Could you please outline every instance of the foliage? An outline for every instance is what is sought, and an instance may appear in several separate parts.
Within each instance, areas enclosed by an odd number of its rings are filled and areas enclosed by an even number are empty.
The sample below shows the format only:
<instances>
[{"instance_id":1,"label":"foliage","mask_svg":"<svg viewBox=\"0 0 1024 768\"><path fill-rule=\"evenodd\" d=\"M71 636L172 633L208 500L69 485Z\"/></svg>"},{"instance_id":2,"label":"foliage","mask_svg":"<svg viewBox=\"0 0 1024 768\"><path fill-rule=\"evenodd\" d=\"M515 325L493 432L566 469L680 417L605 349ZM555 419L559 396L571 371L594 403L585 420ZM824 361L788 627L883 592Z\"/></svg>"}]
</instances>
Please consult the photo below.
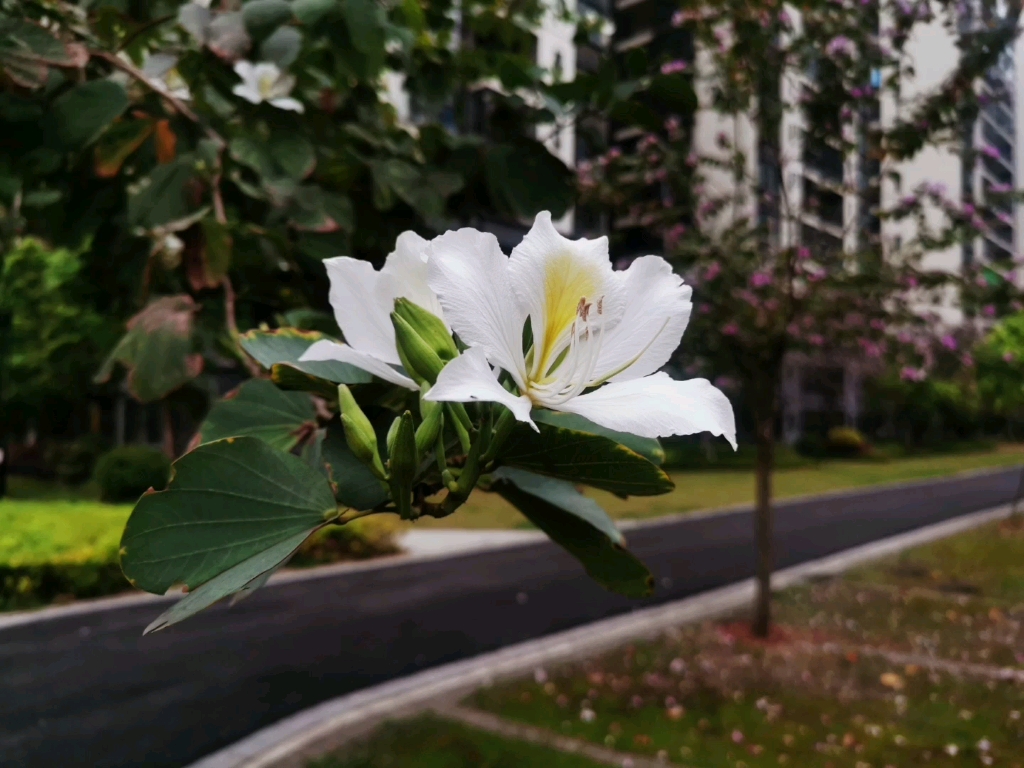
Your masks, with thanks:
<instances>
[{"instance_id":1,"label":"foliage","mask_svg":"<svg viewBox=\"0 0 1024 768\"><path fill-rule=\"evenodd\" d=\"M849 427L834 427L827 433L827 449L835 455L843 455L854 456L862 454L870 448L869 443L861 432L855 428Z\"/></svg>"},{"instance_id":2,"label":"foliage","mask_svg":"<svg viewBox=\"0 0 1024 768\"><path fill-rule=\"evenodd\" d=\"M109 503L133 502L150 489L162 490L166 485L170 474L170 461L161 451L143 446L120 446L102 455L96 463L95 472L96 479L100 487L102 500Z\"/></svg>"},{"instance_id":3,"label":"foliage","mask_svg":"<svg viewBox=\"0 0 1024 768\"><path fill-rule=\"evenodd\" d=\"M1018 421L1024 416L1024 322L1024 314L1018 313L1003 320L994 327L976 351L979 393L983 402L996 413L1005 418Z\"/></svg>"},{"instance_id":4,"label":"foliage","mask_svg":"<svg viewBox=\"0 0 1024 768\"><path fill-rule=\"evenodd\" d=\"M88 434L72 441L55 443L48 449L47 464L52 467L57 478L62 484L74 486L81 485L93 477L95 465L99 457L107 448L105 441L97 435Z\"/></svg>"},{"instance_id":5,"label":"foliage","mask_svg":"<svg viewBox=\"0 0 1024 768\"><path fill-rule=\"evenodd\" d=\"M69 382L88 381L104 346L112 341L116 330L91 305L80 289L84 266L82 253L62 248L50 248L34 237L16 240L0 259L0 324L7 316L10 329L0 328L0 427L20 431L31 421L44 424L59 423L68 413L56 403L80 403L88 391L85 387L68 387Z\"/></svg>"},{"instance_id":6,"label":"foliage","mask_svg":"<svg viewBox=\"0 0 1024 768\"><path fill-rule=\"evenodd\" d=\"M222 5L174 0L139 3L40 4L31 0L9 0L0 7L0 120L6 142L0 156L0 239L37 232L83 254L83 291L112 318L134 318L100 376L104 378L120 363L128 369L130 391L143 401L162 398L199 374L203 359L220 367L250 364L238 346L238 328L307 307L327 293L319 259L340 254L380 260L403 229L436 232L483 214L510 221L544 207L564 213L573 197L570 172L532 136L536 125L550 122L558 103L533 59L533 31L545 7L537 0L520 3L512 14L496 0L373 3L368 0L276 2L257 0ZM400 82L411 99L412 125L402 125L384 90L388 82ZM508 169L530 169L512 187L504 183Z\"/></svg>"}]
</instances>

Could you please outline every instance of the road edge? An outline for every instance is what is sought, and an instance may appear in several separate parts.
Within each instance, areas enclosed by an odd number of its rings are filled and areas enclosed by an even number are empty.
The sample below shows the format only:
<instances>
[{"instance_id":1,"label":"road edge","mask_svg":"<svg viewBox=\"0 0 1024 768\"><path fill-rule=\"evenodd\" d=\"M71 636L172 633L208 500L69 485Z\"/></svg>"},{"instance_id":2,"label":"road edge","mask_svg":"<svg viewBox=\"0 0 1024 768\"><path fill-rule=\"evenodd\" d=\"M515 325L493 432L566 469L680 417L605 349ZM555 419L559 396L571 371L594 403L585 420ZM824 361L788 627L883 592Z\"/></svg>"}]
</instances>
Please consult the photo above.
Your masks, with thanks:
<instances>
[{"instance_id":1,"label":"road edge","mask_svg":"<svg viewBox=\"0 0 1024 768\"><path fill-rule=\"evenodd\" d=\"M308 760L318 757L371 730L379 723L430 709L440 700L457 698L503 679L520 676L540 667L597 654L630 641L657 635L676 625L717 618L750 603L754 594L754 579L750 579L659 606L645 608L438 667L332 699L292 715L192 764L189 768L302 768ZM849 549L775 573L773 584L776 591L810 579L833 576L860 564L956 534L1011 515L1011 503L965 515Z\"/></svg>"}]
</instances>

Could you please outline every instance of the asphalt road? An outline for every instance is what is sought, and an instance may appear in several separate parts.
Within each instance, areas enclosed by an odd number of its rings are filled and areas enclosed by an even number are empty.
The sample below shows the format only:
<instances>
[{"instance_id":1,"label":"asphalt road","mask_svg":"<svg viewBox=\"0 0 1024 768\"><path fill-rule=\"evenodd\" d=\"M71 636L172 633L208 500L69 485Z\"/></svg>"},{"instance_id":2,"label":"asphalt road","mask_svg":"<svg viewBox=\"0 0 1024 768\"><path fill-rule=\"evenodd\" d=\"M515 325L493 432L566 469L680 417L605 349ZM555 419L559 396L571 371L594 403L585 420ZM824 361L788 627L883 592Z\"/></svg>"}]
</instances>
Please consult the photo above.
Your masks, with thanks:
<instances>
[{"instance_id":1,"label":"asphalt road","mask_svg":"<svg viewBox=\"0 0 1024 768\"><path fill-rule=\"evenodd\" d=\"M160 602L86 613L0 629L0 767L183 766L297 710L383 680L643 606L605 592L588 580L574 560L546 542L434 561L413 562L268 586L234 607L218 607L168 630L143 638L140 631L166 606ZM778 565L782 567L1011 500L1017 488L1020 471L1012 471L778 505L776 522ZM737 512L648 526L629 532L630 547L651 566L659 585L651 603L676 599L751 576L754 562L750 512Z\"/></svg>"}]
</instances>

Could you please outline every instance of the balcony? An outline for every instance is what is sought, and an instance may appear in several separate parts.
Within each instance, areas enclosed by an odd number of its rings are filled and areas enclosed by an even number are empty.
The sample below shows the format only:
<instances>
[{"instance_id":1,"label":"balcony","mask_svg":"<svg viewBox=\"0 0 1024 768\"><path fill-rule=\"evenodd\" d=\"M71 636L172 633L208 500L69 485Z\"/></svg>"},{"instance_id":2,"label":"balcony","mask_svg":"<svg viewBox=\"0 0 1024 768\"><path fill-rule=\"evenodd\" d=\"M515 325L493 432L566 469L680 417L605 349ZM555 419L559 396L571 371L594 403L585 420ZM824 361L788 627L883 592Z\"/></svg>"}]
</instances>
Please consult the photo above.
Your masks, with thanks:
<instances>
[{"instance_id":1,"label":"balcony","mask_svg":"<svg viewBox=\"0 0 1024 768\"><path fill-rule=\"evenodd\" d=\"M805 140L803 159L804 164L807 169L822 177L826 181L841 185L844 180L844 157L842 152L832 146L808 136Z\"/></svg>"},{"instance_id":2,"label":"balcony","mask_svg":"<svg viewBox=\"0 0 1024 768\"><path fill-rule=\"evenodd\" d=\"M844 225L844 203L843 196L834 191L821 186L809 179L804 179L803 211L815 216L823 222L832 226L842 229Z\"/></svg>"}]
</instances>

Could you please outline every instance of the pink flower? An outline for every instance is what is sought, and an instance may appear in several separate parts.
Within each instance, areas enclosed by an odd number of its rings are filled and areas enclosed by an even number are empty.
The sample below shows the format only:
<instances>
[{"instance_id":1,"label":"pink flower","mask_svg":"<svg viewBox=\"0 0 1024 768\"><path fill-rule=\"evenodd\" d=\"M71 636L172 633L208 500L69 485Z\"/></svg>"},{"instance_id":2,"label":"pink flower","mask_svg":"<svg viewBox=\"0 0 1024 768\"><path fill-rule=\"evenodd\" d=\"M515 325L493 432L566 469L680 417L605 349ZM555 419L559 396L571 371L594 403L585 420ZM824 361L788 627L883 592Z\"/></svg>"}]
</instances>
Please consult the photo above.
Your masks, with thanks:
<instances>
[{"instance_id":1,"label":"pink flower","mask_svg":"<svg viewBox=\"0 0 1024 768\"><path fill-rule=\"evenodd\" d=\"M716 261L715 261L708 265L704 273L704 280L709 281L714 280L722 271L721 265Z\"/></svg>"},{"instance_id":2,"label":"pink flower","mask_svg":"<svg viewBox=\"0 0 1024 768\"><path fill-rule=\"evenodd\" d=\"M995 317L996 313L996 307L990 303L983 308L983 312L986 317Z\"/></svg>"},{"instance_id":3,"label":"pink flower","mask_svg":"<svg viewBox=\"0 0 1024 768\"><path fill-rule=\"evenodd\" d=\"M984 144L979 149L980 153L992 159L1000 159L1001 156L999 150L995 146L988 144Z\"/></svg>"},{"instance_id":4,"label":"pink flower","mask_svg":"<svg viewBox=\"0 0 1024 768\"><path fill-rule=\"evenodd\" d=\"M909 332L905 331L901 331L897 336L899 341L904 344L909 344L912 340L912 336Z\"/></svg>"},{"instance_id":5,"label":"pink flower","mask_svg":"<svg viewBox=\"0 0 1024 768\"><path fill-rule=\"evenodd\" d=\"M964 353L961 358L961 362L963 366L969 368L974 366L974 361L973 356L969 353Z\"/></svg>"},{"instance_id":6,"label":"pink flower","mask_svg":"<svg viewBox=\"0 0 1024 768\"><path fill-rule=\"evenodd\" d=\"M688 16L683 10L678 10L673 14L671 22L673 26L678 27L683 25L687 20Z\"/></svg>"},{"instance_id":7,"label":"pink flower","mask_svg":"<svg viewBox=\"0 0 1024 768\"><path fill-rule=\"evenodd\" d=\"M661 71L662 75L667 75L679 73L686 71L688 67L687 63L682 60L675 60L662 64Z\"/></svg>"},{"instance_id":8,"label":"pink flower","mask_svg":"<svg viewBox=\"0 0 1024 768\"><path fill-rule=\"evenodd\" d=\"M885 323L881 320L876 318L871 320L869 324L872 329L878 331L884 331L885 327Z\"/></svg>"},{"instance_id":9,"label":"pink flower","mask_svg":"<svg viewBox=\"0 0 1024 768\"><path fill-rule=\"evenodd\" d=\"M901 369L900 378L905 381L919 382L925 380L925 372L921 369L916 369L908 366Z\"/></svg>"},{"instance_id":10,"label":"pink flower","mask_svg":"<svg viewBox=\"0 0 1024 768\"><path fill-rule=\"evenodd\" d=\"M916 277L911 275L906 277L905 281L907 286L911 288L916 288L918 285L918 281Z\"/></svg>"},{"instance_id":11,"label":"pink flower","mask_svg":"<svg viewBox=\"0 0 1024 768\"><path fill-rule=\"evenodd\" d=\"M686 225L679 223L669 229L666 234L666 238L669 243L669 247L673 247L679 240L686 231Z\"/></svg>"},{"instance_id":12,"label":"pink flower","mask_svg":"<svg viewBox=\"0 0 1024 768\"><path fill-rule=\"evenodd\" d=\"M797 258L800 260L806 260L810 258L811 254L810 249L805 246L802 246L797 249Z\"/></svg>"},{"instance_id":13,"label":"pink flower","mask_svg":"<svg viewBox=\"0 0 1024 768\"><path fill-rule=\"evenodd\" d=\"M958 344L955 338L951 335L948 334L942 337L941 342L942 346L950 351L954 351L958 348Z\"/></svg>"},{"instance_id":14,"label":"pink flower","mask_svg":"<svg viewBox=\"0 0 1024 768\"><path fill-rule=\"evenodd\" d=\"M907 195L901 199L900 204L903 207L911 207L917 204L918 199L916 195Z\"/></svg>"},{"instance_id":15,"label":"pink flower","mask_svg":"<svg viewBox=\"0 0 1024 768\"><path fill-rule=\"evenodd\" d=\"M732 322L726 324L721 327L721 333L726 336L736 336L739 332L739 328L737 324Z\"/></svg>"},{"instance_id":16,"label":"pink flower","mask_svg":"<svg viewBox=\"0 0 1024 768\"><path fill-rule=\"evenodd\" d=\"M967 216L973 216L976 210L974 205L970 203L964 203L962 207L962 212Z\"/></svg>"},{"instance_id":17,"label":"pink flower","mask_svg":"<svg viewBox=\"0 0 1024 768\"><path fill-rule=\"evenodd\" d=\"M819 334L811 334L807 336L807 341L811 344L815 346L824 346L825 340L823 336Z\"/></svg>"},{"instance_id":18,"label":"pink flower","mask_svg":"<svg viewBox=\"0 0 1024 768\"><path fill-rule=\"evenodd\" d=\"M801 330L799 324L795 322L791 322L787 327L787 332L792 336L798 338L801 336Z\"/></svg>"},{"instance_id":19,"label":"pink flower","mask_svg":"<svg viewBox=\"0 0 1024 768\"><path fill-rule=\"evenodd\" d=\"M853 41L849 38L843 35L838 35L828 42L825 47L825 52L827 56L834 57L841 56L846 57L853 56L855 49Z\"/></svg>"},{"instance_id":20,"label":"pink flower","mask_svg":"<svg viewBox=\"0 0 1024 768\"><path fill-rule=\"evenodd\" d=\"M1006 351L1002 356L1003 361L1007 363L1011 363L1015 361L1015 356L1012 352Z\"/></svg>"},{"instance_id":21,"label":"pink flower","mask_svg":"<svg viewBox=\"0 0 1024 768\"><path fill-rule=\"evenodd\" d=\"M607 155L610 160L616 159L622 156L621 150L617 147L613 147L608 151Z\"/></svg>"},{"instance_id":22,"label":"pink flower","mask_svg":"<svg viewBox=\"0 0 1024 768\"><path fill-rule=\"evenodd\" d=\"M772 276L763 272L756 272L751 275L749 282L751 286L755 288L762 288L772 284Z\"/></svg>"}]
</instances>

